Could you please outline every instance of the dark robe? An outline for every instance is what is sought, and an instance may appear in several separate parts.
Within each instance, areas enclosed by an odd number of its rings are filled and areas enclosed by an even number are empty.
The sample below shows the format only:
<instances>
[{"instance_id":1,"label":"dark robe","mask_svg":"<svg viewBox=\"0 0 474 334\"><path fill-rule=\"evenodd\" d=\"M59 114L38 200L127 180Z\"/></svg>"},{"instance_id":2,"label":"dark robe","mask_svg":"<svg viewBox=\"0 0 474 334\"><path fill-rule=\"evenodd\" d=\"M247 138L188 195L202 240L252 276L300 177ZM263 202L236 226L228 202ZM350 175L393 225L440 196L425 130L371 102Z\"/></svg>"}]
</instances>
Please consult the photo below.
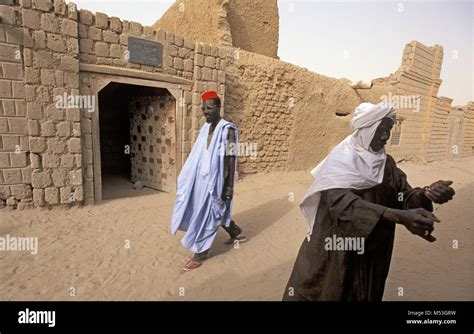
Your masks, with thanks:
<instances>
[{"instance_id":1,"label":"dark robe","mask_svg":"<svg viewBox=\"0 0 474 334\"><path fill-rule=\"evenodd\" d=\"M310 242L305 238L299 252L290 278L283 296L283 301L382 301L385 283L389 270L394 240L395 223L384 220L382 216L386 208L407 209L422 207L430 211L434 210L431 201L424 196L421 188L413 188L408 184L406 174L397 167L393 158L388 154L382 184L365 190L341 189L332 189L321 192L321 197ZM326 238L332 238L334 234L338 237L362 237L365 241L363 254L348 250L325 250Z\"/></svg>"}]
</instances>

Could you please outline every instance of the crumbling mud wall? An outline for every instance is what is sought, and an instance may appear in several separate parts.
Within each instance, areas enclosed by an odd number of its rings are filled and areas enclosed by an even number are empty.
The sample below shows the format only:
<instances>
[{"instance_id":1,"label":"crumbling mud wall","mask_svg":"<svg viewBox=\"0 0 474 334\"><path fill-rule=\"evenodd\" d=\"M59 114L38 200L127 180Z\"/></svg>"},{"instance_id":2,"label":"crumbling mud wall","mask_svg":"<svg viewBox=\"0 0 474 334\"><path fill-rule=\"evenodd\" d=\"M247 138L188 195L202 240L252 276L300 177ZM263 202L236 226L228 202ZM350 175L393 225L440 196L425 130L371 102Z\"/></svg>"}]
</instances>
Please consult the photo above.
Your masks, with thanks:
<instances>
[{"instance_id":1,"label":"crumbling mud wall","mask_svg":"<svg viewBox=\"0 0 474 334\"><path fill-rule=\"evenodd\" d=\"M427 162L449 158L455 158L473 155L472 144L472 102L461 108L462 112L451 115L453 108L451 107L452 99L448 97L438 97L438 91L442 82L440 75L443 58L443 47L439 45L428 47L417 41L412 41L405 46L401 66L395 74L391 76L390 82L398 87L398 93L396 97L391 97L398 106L397 118L401 126L400 135L398 143L389 145L388 150L398 160L419 160Z\"/></svg>"},{"instance_id":2,"label":"crumbling mud wall","mask_svg":"<svg viewBox=\"0 0 474 334\"><path fill-rule=\"evenodd\" d=\"M253 0L179 0L174 3L152 27L160 28L192 39L196 41L219 46L231 46L271 57L277 57L279 34L279 14L276 0L257 1Z\"/></svg>"},{"instance_id":3,"label":"crumbling mud wall","mask_svg":"<svg viewBox=\"0 0 474 334\"><path fill-rule=\"evenodd\" d=\"M462 155L463 157L474 156L474 102L472 101L467 104L467 106L463 108L464 116L464 122L465 120L463 131L463 138Z\"/></svg>"},{"instance_id":4,"label":"crumbling mud wall","mask_svg":"<svg viewBox=\"0 0 474 334\"><path fill-rule=\"evenodd\" d=\"M416 41L413 41L405 46L401 66L392 79L394 83L398 88L397 96L391 98L398 106L397 118L401 121L401 130L400 139L398 145L391 145L389 149L397 160L427 160L429 144L429 140L432 134L432 128L434 111L438 105L437 98L438 91L441 83L440 74L443 57L443 48L438 45L432 47L428 47Z\"/></svg>"},{"instance_id":5,"label":"crumbling mud wall","mask_svg":"<svg viewBox=\"0 0 474 334\"><path fill-rule=\"evenodd\" d=\"M429 139L429 145L426 158L427 162L445 159L448 148L449 123L448 119L451 108L452 99L445 97L438 97L436 103L432 111L432 122L431 133Z\"/></svg>"},{"instance_id":6,"label":"crumbling mud wall","mask_svg":"<svg viewBox=\"0 0 474 334\"><path fill-rule=\"evenodd\" d=\"M451 107L449 111L448 118L448 129L446 155L449 160L452 160L463 156L462 155L464 138L465 120L464 113L462 109L463 108Z\"/></svg>"}]
</instances>

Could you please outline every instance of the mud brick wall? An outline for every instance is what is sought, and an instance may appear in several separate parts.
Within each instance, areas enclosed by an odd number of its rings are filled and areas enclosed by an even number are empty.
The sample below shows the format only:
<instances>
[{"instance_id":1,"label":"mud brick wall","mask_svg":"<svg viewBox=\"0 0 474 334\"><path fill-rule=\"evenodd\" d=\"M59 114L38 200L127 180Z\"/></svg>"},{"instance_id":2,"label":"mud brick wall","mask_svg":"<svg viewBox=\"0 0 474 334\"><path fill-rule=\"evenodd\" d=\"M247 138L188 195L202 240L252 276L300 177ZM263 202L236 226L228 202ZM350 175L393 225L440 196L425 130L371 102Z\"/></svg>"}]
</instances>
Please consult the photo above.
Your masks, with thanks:
<instances>
[{"instance_id":1,"label":"mud brick wall","mask_svg":"<svg viewBox=\"0 0 474 334\"><path fill-rule=\"evenodd\" d=\"M78 57L79 49L76 6L72 3L66 5L64 1L31 0L21 2L22 23L25 39L24 47L25 95L27 110L30 164L33 171L31 177L34 205L39 206L74 203L83 201L83 186L80 110L76 108L65 108L57 105L57 96L74 96L79 94L79 64Z\"/></svg>"},{"instance_id":2,"label":"mud brick wall","mask_svg":"<svg viewBox=\"0 0 474 334\"><path fill-rule=\"evenodd\" d=\"M159 73L190 80L194 83L191 91L185 91L181 99L177 102L179 108L183 108L183 125L181 154L183 163L191 151L192 145L197 137L199 129L204 122L200 108L201 104L200 97L203 92L212 89L218 91L224 100L225 86L225 78L224 65L221 61L224 57L224 51L214 46L202 43L196 43L192 40L163 30L141 25L140 23L127 21L101 13L94 14L87 10L82 9L79 13L79 22L78 26L81 64L89 64L131 69L151 73ZM130 63L126 58L128 50L128 36L132 36L162 43L163 47L163 66L159 67ZM92 133L90 126L92 114L83 111L82 116L83 123L88 125L84 133L85 171L86 199L93 199L93 188ZM93 82L100 79L100 75L81 74L81 94L95 94L91 89Z\"/></svg>"},{"instance_id":3,"label":"mud brick wall","mask_svg":"<svg viewBox=\"0 0 474 334\"><path fill-rule=\"evenodd\" d=\"M398 95L403 96L420 96L420 111L408 108L399 108L397 115L398 119L403 119L400 141L400 145L391 148L391 152L397 160L407 159L408 160L426 160L431 132L434 111L437 105L437 96L440 84L441 84L440 73L443 56L443 48L438 45L432 47L428 47L416 41L412 41L404 47L402 64L397 74L398 78L396 84L399 88Z\"/></svg>"},{"instance_id":4,"label":"mud brick wall","mask_svg":"<svg viewBox=\"0 0 474 334\"><path fill-rule=\"evenodd\" d=\"M30 158L27 125L27 116L25 98L25 87L23 65L23 32L21 28L21 13L18 6L0 5L0 13L2 20L0 24L0 206L6 205L22 208L31 206L33 194L31 184L31 170L29 162Z\"/></svg>"},{"instance_id":5,"label":"mud brick wall","mask_svg":"<svg viewBox=\"0 0 474 334\"><path fill-rule=\"evenodd\" d=\"M234 48L231 36L237 23L232 23L232 15L255 5L249 1L233 8L232 2L224 1L215 2L217 25L216 45L198 42L171 32L84 10L78 11L75 4L59 0L15 0L9 5L0 5L0 205L13 208L45 207L94 201L95 174L93 137L99 131L93 127L93 114L82 107L57 106L57 97L96 96L111 77L122 77L120 71L125 70L139 85L141 78L166 78L165 82L176 82L174 93L182 119L178 119L181 164L185 161L203 123L200 96L206 90L217 90L223 101L223 116L239 126L240 142L257 148L257 157L239 156L239 172L248 173L310 169L327 155L332 148L350 132L349 123L354 108L363 101L378 103L383 95L420 96L421 106L419 111L399 107L398 118L403 118L400 145L388 145L387 149L396 159L423 160L427 161L473 155L474 142L474 102L450 112L450 98L438 97L443 50L439 45L428 47L414 40L405 46L401 67L388 77L373 80L369 88L352 88L350 80L329 78L274 58L275 50L268 49L271 57ZM129 63L128 58L128 36L161 42L163 46L163 66L159 67ZM274 16L271 21L270 42L276 35ZM460 149L460 155L452 155L450 149L455 143ZM252 45L263 45L253 32ZM183 15L183 28L189 27ZM276 11L272 1L270 13Z\"/></svg>"},{"instance_id":6,"label":"mud brick wall","mask_svg":"<svg viewBox=\"0 0 474 334\"><path fill-rule=\"evenodd\" d=\"M440 97L435 101L437 102L433 109L432 121L431 134L429 138L429 147L427 153L427 161L431 161L442 160L446 158L448 147L448 140L449 128L448 119L451 108L452 99L445 97Z\"/></svg>"},{"instance_id":7,"label":"mud brick wall","mask_svg":"<svg viewBox=\"0 0 474 334\"><path fill-rule=\"evenodd\" d=\"M376 84L372 88L357 91L351 87L351 82L346 79L336 79L316 74L300 67L265 56L241 50L235 49L226 57L226 117L239 126L239 142L252 145L256 143L257 153L256 160L249 156L239 156L239 172L244 174L260 172L310 169L323 159L337 143L350 133L349 123L355 107L363 101L378 103L382 95L395 92L395 87L385 84Z\"/></svg>"},{"instance_id":8,"label":"mud brick wall","mask_svg":"<svg viewBox=\"0 0 474 334\"><path fill-rule=\"evenodd\" d=\"M446 157L450 160L462 157L463 146L464 136L465 120L465 116L462 108L452 107L449 113L448 118L448 125L449 129L448 134Z\"/></svg>"},{"instance_id":9,"label":"mud brick wall","mask_svg":"<svg viewBox=\"0 0 474 334\"><path fill-rule=\"evenodd\" d=\"M462 154L463 157L474 156L474 102L470 102L464 109L464 117L465 123L463 131L464 135L463 141Z\"/></svg>"},{"instance_id":10,"label":"mud brick wall","mask_svg":"<svg viewBox=\"0 0 474 334\"><path fill-rule=\"evenodd\" d=\"M253 0L176 0L153 26L191 38L196 41L217 46L231 46L270 57L277 58L279 31L279 14L276 0L257 1Z\"/></svg>"},{"instance_id":11,"label":"mud brick wall","mask_svg":"<svg viewBox=\"0 0 474 334\"><path fill-rule=\"evenodd\" d=\"M190 129L185 136L183 144L186 157L190 152L191 145L195 142L198 135L200 127L204 124L205 120L201 110L201 97L202 93L208 90L213 90L218 92L223 106L223 113L226 118L227 111L225 103L225 64L224 60L229 50L202 43L196 43L195 49L194 70L194 77L195 83L190 102L185 95L185 103L191 102L192 108L188 109L184 117L184 121L185 127Z\"/></svg>"},{"instance_id":12,"label":"mud brick wall","mask_svg":"<svg viewBox=\"0 0 474 334\"><path fill-rule=\"evenodd\" d=\"M81 63L113 66L117 67L134 69L149 72L165 73L189 79L193 79L193 64L195 43L191 40L160 29L157 30L148 26L143 26L139 23L122 20L116 17L109 17L105 14L101 13L94 14L87 10L81 9L79 13L79 19L78 30L80 41L80 57ZM127 58L128 50L128 36L132 36L162 43L164 47L163 54L163 68L146 65L130 63Z\"/></svg>"}]
</instances>

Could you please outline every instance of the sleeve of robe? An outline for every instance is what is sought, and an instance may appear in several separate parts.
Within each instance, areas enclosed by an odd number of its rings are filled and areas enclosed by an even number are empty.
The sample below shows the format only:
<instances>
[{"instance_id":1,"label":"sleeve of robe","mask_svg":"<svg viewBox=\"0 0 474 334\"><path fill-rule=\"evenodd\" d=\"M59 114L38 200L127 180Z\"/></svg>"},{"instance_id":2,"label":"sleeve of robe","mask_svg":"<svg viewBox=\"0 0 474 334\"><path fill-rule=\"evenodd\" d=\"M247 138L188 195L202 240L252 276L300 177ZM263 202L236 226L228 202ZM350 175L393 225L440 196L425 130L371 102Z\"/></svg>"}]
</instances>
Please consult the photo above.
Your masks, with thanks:
<instances>
[{"instance_id":1,"label":"sleeve of robe","mask_svg":"<svg viewBox=\"0 0 474 334\"><path fill-rule=\"evenodd\" d=\"M351 237L359 237L368 238L374 228L381 218L387 207L364 200L349 189L332 189L325 192L326 200L328 207L330 216L337 226L337 230L344 236Z\"/></svg>"},{"instance_id":2,"label":"sleeve of robe","mask_svg":"<svg viewBox=\"0 0 474 334\"><path fill-rule=\"evenodd\" d=\"M384 240L393 236L394 223L389 222L382 219L383 214L387 207L367 201L348 189L332 189L325 192L326 200L331 217L336 224L338 232L348 237L361 237L369 241L368 246L369 250L376 243ZM422 188L412 188L408 183L406 174L400 169L396 165L395 161L391 156L387 156L387 161L386 172L389 173L390 183L394 192L387 192L387 196L396 196L395 204L392 208L403 209L410 209L422 207L429 211L433 211L433 207L431 201L424 196Z\"/></svg>"},{"instance_id":3,"label":"sleeve of robe","mask_svg":"<svg viewBox=\"0 0 474 334\"><path fill-rule=\"evenodd\" d=\"M412 188L408 182L406 174L400 169L396 166L394 161L395 174L397 175L397 187L398 193L397 195L398 209L406 209L423 208L431 212L433 211L433 206L431 200L430 200L424 196L424 191L421 187ZM393 160L390 156L388 157Z\"/></svg>"}]
</instances>

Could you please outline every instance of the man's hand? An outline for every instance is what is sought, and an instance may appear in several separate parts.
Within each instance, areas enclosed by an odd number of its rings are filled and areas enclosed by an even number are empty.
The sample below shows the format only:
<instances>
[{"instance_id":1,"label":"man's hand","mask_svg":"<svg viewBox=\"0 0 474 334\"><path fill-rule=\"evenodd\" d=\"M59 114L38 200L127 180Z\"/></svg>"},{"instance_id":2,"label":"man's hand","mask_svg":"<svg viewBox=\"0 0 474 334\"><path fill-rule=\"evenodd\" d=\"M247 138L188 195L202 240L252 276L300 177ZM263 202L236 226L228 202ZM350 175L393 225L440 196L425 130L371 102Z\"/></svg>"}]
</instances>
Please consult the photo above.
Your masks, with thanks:
<instances>
[{"instance_id":1,"label":"man's hand","mask_svg":"<svg viewBox=\"0 0 474 334\"><path fill-rule=\"evenodd\" d=\"M388 220L396 223L404 225L410 232L421 237L426 240L430 242L436 241L436 238L431 235L434 230L434 222L440 222L440 220L432 213L422 208L403 210L392 209L388 208L384 213L383 217Z\"/></svg>"},{"instance_id":2,"label":"man's hand","mask_svg":"<svg viewBox=\"0 0 474 334\"><path fill-rule=\"evenodd\" d=\"M424 195L433 202L438 204L442 204L447 202L452 199L455 193L454 189L449 186L454 182L452 181L446 181L440 180L430 185L430 186L425 189Z\"/></svg>"}]
</instances>

